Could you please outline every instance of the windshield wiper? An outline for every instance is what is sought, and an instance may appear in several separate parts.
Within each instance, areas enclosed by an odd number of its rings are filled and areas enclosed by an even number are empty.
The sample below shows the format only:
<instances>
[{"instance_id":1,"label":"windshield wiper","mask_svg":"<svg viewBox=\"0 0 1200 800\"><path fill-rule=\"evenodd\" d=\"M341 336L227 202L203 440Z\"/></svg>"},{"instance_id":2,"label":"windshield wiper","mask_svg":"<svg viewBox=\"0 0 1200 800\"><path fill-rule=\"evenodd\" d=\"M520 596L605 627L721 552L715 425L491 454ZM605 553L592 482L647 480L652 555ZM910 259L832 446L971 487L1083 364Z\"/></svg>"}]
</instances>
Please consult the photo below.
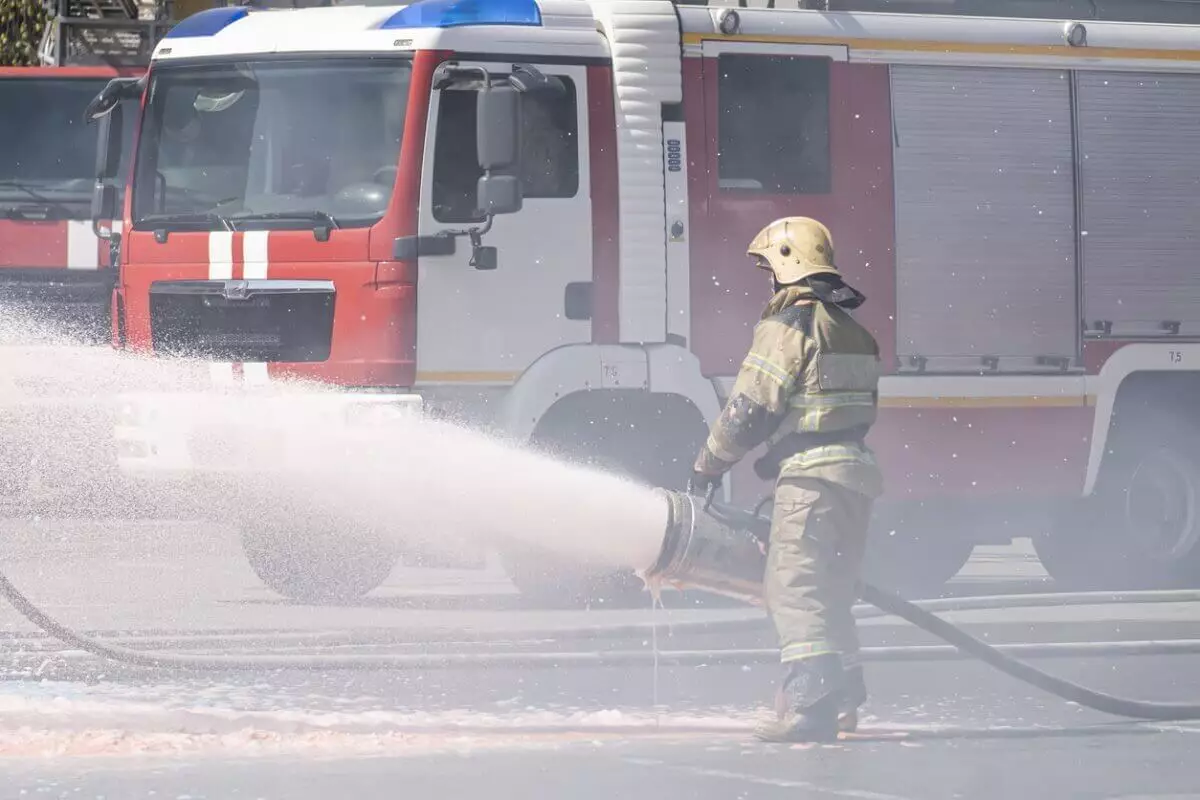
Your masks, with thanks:
<instances>
[{"instance_id":1,"label":"windshield wiper","mask_svg":"<svg viewBox=\"0 0 1200 800\"><path fill-rule=\"evenodd\" d=\"M294 211L256 212L244 212L229 217L234 222L250 221L299 220L325 223L325 226L336 229L341 227L337 219L327 212L316 210L298 210Z\"/></svg>"},{"instance_id":2,"label":"windshield wiper","mask_svg":"<svg viewBox=\"0 0 1200 800\"><path fill-rule=\"evenodd\" d=\"M243 212L231 217L231 221L238 223L246 221L268 221L299 220L313 222L312 233L317 241L324 242L328 240L332 229L336 229L341 227L337 219L327 212L316 210L296 210L292 211L257 212Z\"/></svg>"},{"instance_id":3,"label":"windshield wiper","mask_svg":"<svg viewBox=\"0 0 1200 800\"><path fill-rule=\"evenodd\" d=\"M141 217L137 222L141 225L150 225L162 230L166 226L182 225L187 226L206 224L210 226L216 224L228 231L234 231L233 224L228 217L212 212L201 212L203 213L159 214L152 214Z\"/></svg>"},{"instance_id":4,"label":"windshield wiper","mask_svg":"<svg viewBox=\"0 0 1200 800\"><path fill-rule=\"evenodd\" d=\"M49 205L53 202L33 189L28 182L12 179L0 179L0 187L15 189L27 195L38 202Z\"/></svg>"},{"instance_id":5,"label":"windshield wiper","mask_svg":"<svg viewBox=\"0 0 1200 800\"><path fill-rule=\"evenodd\" d=\"M35 202L31 203L27 202L5 203L3 208L0 212L0 216L13 220L47 221L51 219L61 217L65 218L70 213L60 200L53 200L44 196L33 188L26 182L14 179L0 179L0 188L12 188L27 196Z\"/></svg>"},{"instance_id":6,"label":"windshield wiper","mask_svg":"<svg viewBox=\"0 0 1200 800\"><path fill-rule=\"evenodd\" d=\"M224 215L214 212L170 214L149 214L137 220L137 224L154 228L156 232L164 232L170 228L178 226L190 227L196 225L219 225L228 231L236 231L238 223L249 221L298 220L321 223L313 229L319 238L328 238L328 229L341 227L335 217L325 212L313 210L314 211L290 211L257 213L245 212L232 215Z\"/></svg>"}]
</instances>

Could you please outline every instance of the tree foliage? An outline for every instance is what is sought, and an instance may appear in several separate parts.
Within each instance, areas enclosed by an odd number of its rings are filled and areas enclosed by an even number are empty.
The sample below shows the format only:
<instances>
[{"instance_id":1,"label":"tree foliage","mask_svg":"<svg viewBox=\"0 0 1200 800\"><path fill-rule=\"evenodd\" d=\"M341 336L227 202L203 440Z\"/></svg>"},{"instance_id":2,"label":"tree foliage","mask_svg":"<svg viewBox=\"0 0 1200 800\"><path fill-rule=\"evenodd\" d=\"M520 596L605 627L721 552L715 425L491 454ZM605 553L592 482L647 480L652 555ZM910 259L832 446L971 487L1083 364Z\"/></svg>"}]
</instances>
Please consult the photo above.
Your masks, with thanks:
<instances>
[{"instance_id":1,"label":"tree foliage","mask_svg":"<svg viewBox=\"0 0 1200 800\"><path fill-rule=\"evenodd\" d=\"M37 53L44 33L50 22L50 16L42 0L0 0L0 67L37 65L38 61Z\"/></svg>"}]
</instances>

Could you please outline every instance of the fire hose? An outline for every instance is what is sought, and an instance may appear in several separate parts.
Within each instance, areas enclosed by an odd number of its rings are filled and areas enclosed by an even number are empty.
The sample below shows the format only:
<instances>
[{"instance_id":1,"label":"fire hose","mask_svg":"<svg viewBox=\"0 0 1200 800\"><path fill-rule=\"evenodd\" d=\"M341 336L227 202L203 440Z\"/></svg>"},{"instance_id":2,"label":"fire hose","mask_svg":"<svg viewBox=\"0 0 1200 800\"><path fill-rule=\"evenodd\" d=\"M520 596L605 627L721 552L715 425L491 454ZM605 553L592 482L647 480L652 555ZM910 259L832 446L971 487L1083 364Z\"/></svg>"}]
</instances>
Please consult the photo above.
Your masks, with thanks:
<instances>
[{"instance_id":1,"label":"fire hose","mask_svg":"<svg viewBox=\"0 0 1200 800\"><path fill-rule=\"evenodd\" d=\"M349 670L595 666L622 666L650 662L650 654L638 651L387 654L307 655L275 655L181 654L136 649L109 643L78 633L39 609L0 571L0 593L24 617L48 635L85 653L136 667L190 671ZM754 511L736 509L681 493L660 490L669 507L667 525L658 561L641 573L649 585L668 583L683 588L697 588L759 605L766 558L760 544L769 534L770 520ZM1005 650L1052 656L1065 646L1094 656L1102 652L1086 643L991 646L932 613L893 594L864 583L859 585L860 598L887 614L894 615L949 643L952 647L1016 679L1072 703L1116 716L1161 721L1200 719L1199 703L1161 703L1118 697L1087 688L1045 672L1007 654ZM776 650L719 650L715 651L667 651L653 654L654 662L669 665L758 662L778 657ZM1169 642L1108 644L1119 653L1122 645L1151 645L1151 651L1166 653L1200 653L1200 643ZM918 656L937 647L873 648Z\"/></svg>"}]
</instances>

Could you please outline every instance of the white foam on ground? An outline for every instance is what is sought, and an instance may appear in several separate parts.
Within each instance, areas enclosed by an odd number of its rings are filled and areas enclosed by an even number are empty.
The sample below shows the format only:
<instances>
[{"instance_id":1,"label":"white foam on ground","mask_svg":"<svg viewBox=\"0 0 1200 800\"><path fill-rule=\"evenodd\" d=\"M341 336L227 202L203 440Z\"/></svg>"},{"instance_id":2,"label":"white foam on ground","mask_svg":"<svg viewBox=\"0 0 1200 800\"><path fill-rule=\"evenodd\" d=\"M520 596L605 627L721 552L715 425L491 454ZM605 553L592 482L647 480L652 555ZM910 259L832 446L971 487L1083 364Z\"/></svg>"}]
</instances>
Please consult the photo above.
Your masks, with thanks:
<instances>
[{"instance_id":1,"label":"white foam on ground","mask_svg":"<svg viewBox=\"0 0 1200 800\"><path fill-rule=\"evenodd\" d=\"M0 760L15 759L81 757L164 757L197 756L247 758L281 756L334 757L378 755L394 756L414 756L442 752L476 752L483 749L543 749L596 741L598 735L590 733L523 733L516 731L502 737L473 735L392 733L384 734L352 734L329 732L286 734L248 729L222 734L170 733L134 733L118 729L98 729L68 732L23 729L14 731L0 731Z\"/></svg>"},{"instance_id":2,"label":"white foam on ground","mask_svg":"<svg viewBox=\"0 0 1200 800\"><path fill-rule=\"evenodd\" d=\"M433 711L364 710L351 712L306 710L299 708L252 710L227 706L150 702L115 699L96 699L85 695L72 697L42 693L34 696L0 693L0 729L37 728L45 730L76 730L92 728L117 728L137 733L183 731L208 734L227 734L249 729L275 733L302 733L318 731L335 731L344 733L393 732L481 731L561 730L694 729L721 730L748 724L754 714L731 709L705 713L670 712L662 714L646 710L606 709L560 711L532 708L505 713L487 713L473 708Z\"/></svg>"},{"instance_id":3,"label":"white foam on ground","mask_svg":"<svg viewBox=\"0 0 1200 800\"><path fill-rule=\"evenodd\" d=\"M200 754L248 757L304 753L314 755L393 754L398 755L481 748L554 747L615 737L726 735L748 732L756 715L735 709L696 713L661 714L644 710L605 709L556 711L531 708L502 714L463 709L434 712L377 710L373 711L249 710L226 706L150 702L92 696L64 685L58 695L50 685L24 694L0 694L0 757L129 756ZM112 693L134 695L135 690L122 688Z\"/></svg>"}]
</instances>

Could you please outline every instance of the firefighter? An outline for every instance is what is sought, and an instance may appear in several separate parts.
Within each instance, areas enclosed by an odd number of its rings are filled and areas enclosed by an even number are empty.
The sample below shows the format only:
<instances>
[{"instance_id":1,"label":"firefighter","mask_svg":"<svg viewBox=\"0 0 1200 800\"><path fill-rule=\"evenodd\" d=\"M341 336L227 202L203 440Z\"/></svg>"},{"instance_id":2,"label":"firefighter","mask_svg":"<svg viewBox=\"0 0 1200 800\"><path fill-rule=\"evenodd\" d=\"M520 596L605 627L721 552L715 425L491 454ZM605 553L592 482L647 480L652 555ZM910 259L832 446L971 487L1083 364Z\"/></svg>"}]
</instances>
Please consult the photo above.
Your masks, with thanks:
<instances>
[{"instance_id":1,"label":"firefighter","mask_svg":"<svg viewBox=\"0 0 1200 800\"><path fill-rule=\"evenodd\" d=\"M759 728L758 737L771 741L810 741L835 739L839 730L854 730L858 708L867 699L852 614L872 503L882 493L882 477L864 437L877 417L878 343L848 312L862 305L865 296L845 283L835 263L830 231L820 222L806 217L788 217L774 221L755 236L747 251L757 267L771 274L773 295L754 330L753 341L726 404L695 461L689 492L703 496L718 487L725 473L761 443L768 451L753 465L761 478L775 481L774 505L763 597L778 636L785 676L777 700L777 719Z\"/></svg>"}]
</instances>

